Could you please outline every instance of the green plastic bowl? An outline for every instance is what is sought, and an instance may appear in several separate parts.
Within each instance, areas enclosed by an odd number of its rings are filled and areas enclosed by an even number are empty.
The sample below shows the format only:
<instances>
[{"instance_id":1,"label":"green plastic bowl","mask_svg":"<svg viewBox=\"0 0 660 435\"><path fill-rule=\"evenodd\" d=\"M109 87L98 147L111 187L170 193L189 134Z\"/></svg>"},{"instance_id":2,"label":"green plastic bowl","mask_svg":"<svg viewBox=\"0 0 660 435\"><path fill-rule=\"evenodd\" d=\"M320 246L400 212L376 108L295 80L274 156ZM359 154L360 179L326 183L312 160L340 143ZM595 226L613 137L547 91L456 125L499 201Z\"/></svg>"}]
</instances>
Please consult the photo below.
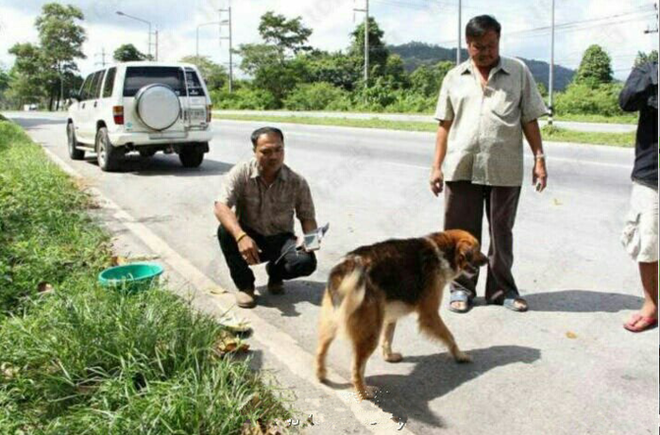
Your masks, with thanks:
<instances>
[{"instance_id":1,"label":"green plastic bowl","mask_svg":"<svg viewBox=\"0 0 660 435\"><path fill-rule=\"evenodd\" d=\"M114 267L106 269L99 274L98 278L99 282L102 286L133 293L150 289L158 283L159 276L163 273L164 269L159 263L133 263Z\"/></svg>"}]
</instances>

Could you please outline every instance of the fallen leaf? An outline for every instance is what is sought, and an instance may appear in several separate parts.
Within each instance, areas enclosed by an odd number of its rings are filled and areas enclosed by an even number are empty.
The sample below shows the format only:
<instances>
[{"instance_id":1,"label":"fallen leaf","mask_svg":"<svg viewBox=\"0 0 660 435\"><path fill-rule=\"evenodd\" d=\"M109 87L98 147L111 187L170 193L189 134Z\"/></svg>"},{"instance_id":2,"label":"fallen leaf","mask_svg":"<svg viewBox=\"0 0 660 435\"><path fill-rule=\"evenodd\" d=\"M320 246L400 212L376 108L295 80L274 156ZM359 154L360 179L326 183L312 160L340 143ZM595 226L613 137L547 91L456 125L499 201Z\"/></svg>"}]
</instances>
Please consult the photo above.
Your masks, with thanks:
<instances>
[{"instance_id":1,"label":"fallen leaf","mask_svg":"<svg viewBox=\"0 0 660 435\"><path fill-rule=\"evenodd\" d=\"M560 206L564 204L557 199L555 197L553 200L553 204L556 206Z\"/></svg>"},{"instance_id":2,"label":"fallen leaf","mask_svg":"<svg viewBox=\"0 0 660 435\"><path fill-rule=\"evenodd\" d=\"M114 266L119 266L127 263L127 259L125 257L117 256L112 256L111 261L111 265Z\"/></svg>"},{"instance_id":3,"label":"fallen leaf","mask_svg":"<svg viewBox=\"0 0 660 435\"><path fill-rule=\"evenodd\" d=\"M37 287L37 291L42 294L46 294L50 293L54 291L54 289L49 283L45 282L40 282Z\"/></svg>"},{"instance_id":4,"label":"fallen leaf","mask_svg":"<svg viewBox=\"0 0 660 435\"><path fill-rule=\"evenodd\" d=\"M211 294L223 294L227 293L227 290L219 286L215 286L208 289L207 292Z\"/></svg>"},{"instance_id":5,"label":"fallen leaf","mask_svg":"<svg viewBox=\"0 0 660 435\"><path fill-rule=\"evenodd\" d=\"M578 336L574 333L569 331L567 332L566 333L566 337L570 339L576 339L577 337Z\"/></svg>"}]
</instances>

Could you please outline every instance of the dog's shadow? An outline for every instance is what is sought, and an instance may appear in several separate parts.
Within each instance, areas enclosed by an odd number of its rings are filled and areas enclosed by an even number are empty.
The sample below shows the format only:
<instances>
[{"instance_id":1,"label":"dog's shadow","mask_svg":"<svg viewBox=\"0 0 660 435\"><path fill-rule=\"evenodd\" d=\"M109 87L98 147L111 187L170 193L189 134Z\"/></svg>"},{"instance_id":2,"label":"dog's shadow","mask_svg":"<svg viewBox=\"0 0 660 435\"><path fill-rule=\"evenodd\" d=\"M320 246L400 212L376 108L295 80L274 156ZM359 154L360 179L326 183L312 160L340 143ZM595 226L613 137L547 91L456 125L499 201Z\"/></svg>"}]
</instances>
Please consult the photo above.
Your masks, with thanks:
<instances>
[{"instance_id":1,"label":"dog's shadow","mask_svg":"<svg viewBox=\"0 0 660 435\"><path fill-rule=\"evenodd\" d=\"M529 302L530 310L544 312L559 312L590 313L599 312L616 313L623 310L635 310L640 308L644 300L641 297L618 293L602 292L586 290L561 290L541 293L534 293L524 294L524 298Z\"/></svg>"},{"instance_id":2,"label":"dog's shadow","mask_svg":"<svg viewBox=\"0 0 660 435\"><path fill-rule=\"evenodd\" d=\"M326 284L325 282L319 282L299 279L285 282L285 293L282 295L270 295L266 286L261 286L256 289L260 292L259 302L259 306L279 309L283 317L297 317L301 315L296 306L300 303L306 302L320 307Z\"/></svg>"},{"instance_id":3,"label":"dog's shadow","mask_svg":"<svg viewBox=\"0 0 660 435\"><path fill-rule=\"evenodd\" d=\"M366 384L378 387L379 391L373 401L377 406L401 422L406 422L410 418L437 427L446 427L444 420L429 407L430 402L449 393L463 384L471 381L494 368L516 363L530 364L540 359L542 351L533 348L518 346L495 346L487 348L467 351L473 357L473 362L468 364L456 364L448 353L404 357L403 363L415 363L414 370L409 374L384 375L366 376ZM326 381L327 386L337 389L350 389L351 385ZM378 357L375 353L371 358Z\"/></svg>"}]
</instances>

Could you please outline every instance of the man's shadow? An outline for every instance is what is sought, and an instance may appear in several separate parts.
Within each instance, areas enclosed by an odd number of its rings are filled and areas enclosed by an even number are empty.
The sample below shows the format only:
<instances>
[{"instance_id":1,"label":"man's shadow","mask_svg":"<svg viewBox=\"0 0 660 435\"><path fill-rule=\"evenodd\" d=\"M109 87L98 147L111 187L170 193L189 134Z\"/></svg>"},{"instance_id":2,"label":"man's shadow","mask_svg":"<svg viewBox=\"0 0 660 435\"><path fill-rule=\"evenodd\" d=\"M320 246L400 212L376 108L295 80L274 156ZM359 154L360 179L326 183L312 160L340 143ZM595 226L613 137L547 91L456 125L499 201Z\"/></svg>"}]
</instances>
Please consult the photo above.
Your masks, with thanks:
<instances>
[{"instance_id":1,"label":"man's shadow","mask_svg":"<svg viewBox=\"0 0 660 435\"><path fill-rule=\"evenodd\" d=\"M466 364L457 364L447 353L426 355L404 356L403 363L415 363L412 373L403 375L399 374L391 375L385 374L365 377L367 385L379 387L379 391L373 401L382 410L393 415L399 422L406 422L410 418L438 427L446 427L445 421L428 406L430 402L449 393L464 384L473 380L495 368L517 363L530 364L540 359L541 353L540 349L518 346L495 346L487 348L471 350L466 352L472 356L474 362ZM329 386L342 389L352 389L351 385L328 382ZM377 352L371 358L378 357Z\"/></svg>"},{"instance_id":2,"label":"man's shadow","mask_svg":"<svg viewBox=\"0 0 660 435\"><path fill-rule=\"evenodd\" d=\"M297 317L302 314L296 309L296 305L303 302L306 302L320 307L326 283L306 280L302 279L297 280L285 281L285 294L276 296L269 294L266 286L256 287L260 294L259 303L260 306L279 309L283 317Z\"/></svg>"},{"instance_id":3,"label":"man's shadow","mask_svg":"<svg viewBox=\"0 0 660 435\"><path fill-rule=\"evenodd\" d=\"M585 290L561 290L542 293L534 293L524 294L524 298L529 302L530 310L542 312L560 312L589 313L600 312L615 313L625 310L635 310L640 308L644 300L640 297L617 293L602 292Z\"/></svg>"}]
</instances>

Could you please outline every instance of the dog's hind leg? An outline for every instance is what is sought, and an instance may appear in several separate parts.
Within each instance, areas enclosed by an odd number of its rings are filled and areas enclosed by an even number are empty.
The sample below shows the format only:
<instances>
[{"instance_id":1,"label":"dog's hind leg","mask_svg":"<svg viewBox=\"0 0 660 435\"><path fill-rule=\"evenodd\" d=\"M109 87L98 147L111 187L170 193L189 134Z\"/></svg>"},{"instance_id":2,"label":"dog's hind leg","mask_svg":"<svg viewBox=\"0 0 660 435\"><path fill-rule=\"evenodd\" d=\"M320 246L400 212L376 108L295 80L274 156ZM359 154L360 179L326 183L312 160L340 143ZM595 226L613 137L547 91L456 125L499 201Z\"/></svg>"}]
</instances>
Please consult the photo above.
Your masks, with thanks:
<instances>
[{"instance_id":1,"label":"dog's hind leg","mask_svg":"<svg viewBox=\"0 0 660 435\"><path fill-rule=\"evenodd\" d=\"M360 400L374 398L377 388L368 386L365 383L364 377L367 361L377 347L378 343L378 334L364 337L359 341L354 342L353 350L354 352L354 358L352 370L352 382Z\"/></svg>"},{"instance_id":2,"label":"dog's hind leg","mask_svg":"<svg viewBox=\"0 0 660 435\"><path fill-rule=\"evenodd\" d=\"M392 351L392 343L396 325L395 321L385 324L381 338L381 342L382 354L385 361L389 362L394 363L402 361L403 357L400 353L396 353Z\"/></svg>"},{"instance_id":3,"label":"dog's hind leg","mask_svg":"<svg viewBox=\"0 0 660 435\"><path fill-rule=\"evenodd\" d=\"M441 341L445 344L455 360L460 363L463 362L471 362L472 360L470 356L459 349L452 334L446 326L437 312L433 311L424 311L419 313L419 325L421 330L432 337Z\"/></svg>"},{"instance_id":4,"label":"dog's hind leg","mask_svg":"<svg viewBox=\"0 0 660 435\"><path fill-rule=\"evenodd\" d=\"M325 361L328 350L337 333L337 324L331 298L327 289L323 298L320 322L319 325L319 338L316 356L316 376L322 383L326 378L327 374Z\"/></svg>"}]
</instances>

